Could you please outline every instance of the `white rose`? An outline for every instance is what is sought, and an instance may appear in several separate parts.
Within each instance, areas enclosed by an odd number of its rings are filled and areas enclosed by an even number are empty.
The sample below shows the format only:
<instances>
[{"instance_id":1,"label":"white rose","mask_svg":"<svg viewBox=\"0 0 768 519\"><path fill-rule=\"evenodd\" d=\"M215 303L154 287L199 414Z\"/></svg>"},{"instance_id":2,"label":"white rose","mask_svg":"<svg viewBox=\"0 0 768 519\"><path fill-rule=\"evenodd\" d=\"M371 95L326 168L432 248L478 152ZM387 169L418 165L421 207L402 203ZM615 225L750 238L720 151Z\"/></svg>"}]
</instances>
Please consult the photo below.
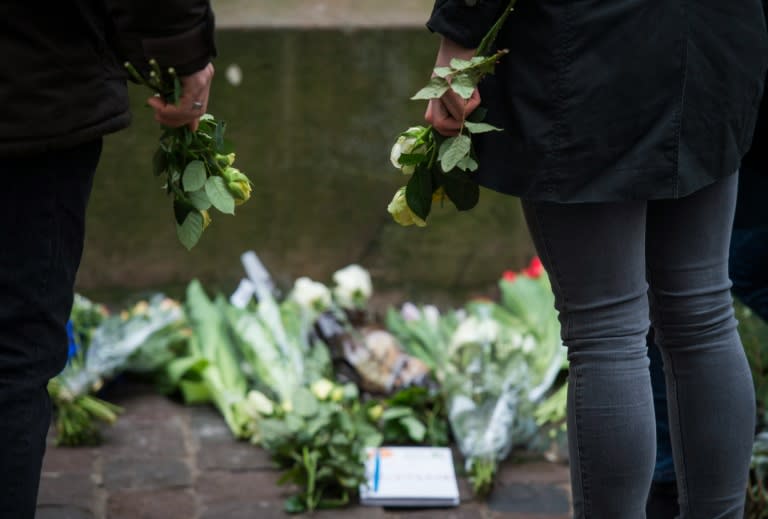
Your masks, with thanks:
<instances>
[{"instance_id":1,"label":"white rose","mask_svg":"<svg viewBox=\"0 0 768 519\"><path fill-rule=\"evenodd\" d=\"M522 345L522 349L524 353L530 353L535 350L536 344L536 340L530 335L526 335L523 341Z\"/></svg>"},{"instance_id":2,"label":"white rose","mask_svg":"<svg viewBox=\"0 0 768 519\"><path fill-rule=\"evenodd\" d=\"M314 281L307 277L300 277L295 282L290 297L303 308L309 311L314 311L321 312L327 310L331 304L331 295L330 291L324 284Z\"/></svg>"},{"instance_id":3,"label":"white rose","mask_svg":"<svg viewBox=\"0 0 768 519\"><path fill-rule=\"evenodd\" d=\"M274 406L271 400L262 393L254 390L248 393L246 403L249 414L254 415L266 416L271 415L274 411Z\"/></svg>"},{"instance_id":4,"label":"white rose","mask_svg":"<svg viewBox=\"0 0 768 519\"><path fill-rule=\"evenodd\" d=\"M311 386L311 392L320 400L326 400L330 395L334 389L334 384L327 379L321 378L314 382Z\"/></svg>"},{"instance_id":5,"label":"white rose","mask_svg":"<svg viewBox=\"0 0 768 519\"><path fill-rule=\"evenodd\" d=\"M492 343L497 340L500 330L498 323L489 319L485 319L481 320L474 316L470 316L459 325L452 337L451 343L454 348L464 344L483 344Z\"/></svg>"},{"instance_id":6,"label":"white rose","mask_svg":"<svg viewBox=\"0 0 768 519\"><path fill-rule=\"evenodd\" d=\"M440 318L440 313L436 306L432 305L424 305L423 310L424 317L429 324L434 327L438 326Z\"/></svg>"},{"instance_id":7,"label":"white rose","mask_svg":"<svg viewBox=\"0 0 768 519\"><path fill-rule=\"evenodd\" d=\"M334 273L333 279L336 284L333 293L337 301L342 307L351 308L363 308L372 294L372 283L370 275L368 271L358 265L352 264Z\"/></svg>"},{"instance_id":8,"label":"white rose","mask_svg":"<svg viewBox=\"0 0 768 519\"><path fill-rule=\"evenodd\" d=\"M395 194L387 209L397 223L403 226L416 225L420 227L426 226L426 222L415 214L410 208L407 203L406 196L406 186L402 186Z\"/></svg>"},{"instance_id":9,"label":"white rose","mask_svg":"<svg viewBox=\"0 0 768 519\"><path fill-rule=\"evenodd\" d=\"M395 168L400 169L404 174L409 175L415 173L415 165L402 165L400 162L400 156L404 154L425 153L426 147L422 144L417 147L420 137L424 130L424 127L411 127L398 137L391 151L390 158L391 162Z\"/></svg>"},{"instance_id":10,"label":"white rose","mask_svg":"<svg viewBox=\"0 0 768 519\"><path fill-rule=\"evenodd\" d=\"M421 314L417 306L411 302L407 302L403 304L400 312L403 319L408 322L418 320L421 318Z\"/></svg>"}]
</instances>

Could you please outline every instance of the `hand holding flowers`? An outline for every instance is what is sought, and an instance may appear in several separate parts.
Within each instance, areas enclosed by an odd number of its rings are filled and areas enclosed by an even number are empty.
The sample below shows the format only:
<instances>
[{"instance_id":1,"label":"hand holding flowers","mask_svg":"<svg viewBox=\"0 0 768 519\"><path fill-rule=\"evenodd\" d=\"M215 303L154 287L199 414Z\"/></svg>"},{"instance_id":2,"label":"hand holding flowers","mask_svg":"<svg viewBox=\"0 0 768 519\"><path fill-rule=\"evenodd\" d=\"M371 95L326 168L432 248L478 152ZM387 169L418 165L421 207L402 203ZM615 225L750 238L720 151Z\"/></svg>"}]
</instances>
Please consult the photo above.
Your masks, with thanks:
<instances>
[{"instance_id":1,"label":"hand holding flowers","mask_svg":"<svg viewBox=\"0 0 768 519\"><path fill-rule=\"evenodd\" d=\"M148 103L156 110L156 119L164 125L159 148L152 159L155 176L165 176L165 191L175 199L173 205L178 239L188 249L193 248L211 221L209 210L213 207L226 214L234 214L235 207L250 199L251 184L248 178L234 166L235 154L224 137L226 125L205 112L213 69L210 65L201 71L185 78L179 78L173 68L162 70L155 60L150 60L149 74L143 75L130 63L124 64L134 82L145 85L157 94ZM195 112L190 110L199 110L199 117Z\"/></svg>"},{"instance_id":2,"label":"hand holding flowers","mask_svg":"<svg viewBox=\"0 0 768 519\"><path fill-rule=\"evenodd\" d=\"M412 127L399 135L391 153L391 160L394 166L410 177L408 184L398 190L387 208L395 221L404 226L413 225L424 227L433 202L449 199L460 210L469 210L478 203L480 189L468 174L477 170L478 162L472 144L472 137L477 134L502 130L482 121L486 112L478 108L481 100L476 87L486 75L493 72L496 64L508 51L504 49L488 54L498 32L517 1L511 0L509 5L475 51L461 48L444 38L432 79L412 99L430 101L424 118L434 126Z\"/></svg>"}]
</instances>

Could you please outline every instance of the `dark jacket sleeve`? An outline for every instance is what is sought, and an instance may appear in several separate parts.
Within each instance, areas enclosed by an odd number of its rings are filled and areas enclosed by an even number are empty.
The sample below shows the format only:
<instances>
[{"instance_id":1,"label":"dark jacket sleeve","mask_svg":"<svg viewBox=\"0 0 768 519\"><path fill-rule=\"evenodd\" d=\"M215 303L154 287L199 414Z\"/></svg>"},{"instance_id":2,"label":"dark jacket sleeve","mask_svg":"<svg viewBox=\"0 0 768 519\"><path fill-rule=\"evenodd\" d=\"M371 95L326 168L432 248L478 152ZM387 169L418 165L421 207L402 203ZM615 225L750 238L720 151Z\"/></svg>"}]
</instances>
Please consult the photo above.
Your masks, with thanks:
<instances>
[{"instance_id":1,"label":"dark jacket sleeve","mask_svg":"<svg viewBox=\"0 0 768 519\"><path fill-rule=\"evenodd\" d=\"M145 68L145 62L154 57L162 67L175 67L180 75L190 74L204 68L216 54L214 39L214 15L208 0L104 0L110 17L114 25L115 38L124 58L130 61L139 68Z\"/></svg>"},{"instance_id":2,"label":"dark jacket sleeve","mask_svg":"<svg viewBox=\"0 0 768 519\"><path fill-rule=\"evenodd\" d=\"M432 31L440 34L465 48L476 48L500 16L504 8L509 4L509 0L436 0L430 19L427 23L427 27Z\"/></svg>"}]
</instances>

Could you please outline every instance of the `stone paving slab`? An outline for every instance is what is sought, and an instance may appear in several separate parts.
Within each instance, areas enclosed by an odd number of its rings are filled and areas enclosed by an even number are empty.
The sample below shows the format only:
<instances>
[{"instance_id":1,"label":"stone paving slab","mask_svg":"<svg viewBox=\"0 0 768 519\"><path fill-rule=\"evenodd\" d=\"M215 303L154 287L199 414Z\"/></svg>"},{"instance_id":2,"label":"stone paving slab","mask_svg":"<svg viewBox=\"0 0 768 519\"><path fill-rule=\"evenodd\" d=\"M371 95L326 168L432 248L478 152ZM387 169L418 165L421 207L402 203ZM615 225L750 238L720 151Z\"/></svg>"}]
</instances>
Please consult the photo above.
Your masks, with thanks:
<instances>
[{"instance_id":1,"label":"stone paving slab","mask_svg":"<svg viewBox=\"0 0 768 519\"><path fill-rule=\"evenodd\" d=\"M155 394L150 386L133 382L120 382L104 397L126 408L116 425L104 428L104 444L95 448L55 448L51 435L42 473L37 519L266 519L292 517L282 511L282 503L290 490L277 486L278 474L265 451L247 443L234 441L216 410L208 406L184 406ZM467 480L460 478L461 505L457 508L409 510L354 506L339 510L320 511L311 516L320 519L566 519L569 515L568 470L566 465L524 458L504 463L500 469L497 488L486 501L473 501Z\"/></svg>"}]
</instances>

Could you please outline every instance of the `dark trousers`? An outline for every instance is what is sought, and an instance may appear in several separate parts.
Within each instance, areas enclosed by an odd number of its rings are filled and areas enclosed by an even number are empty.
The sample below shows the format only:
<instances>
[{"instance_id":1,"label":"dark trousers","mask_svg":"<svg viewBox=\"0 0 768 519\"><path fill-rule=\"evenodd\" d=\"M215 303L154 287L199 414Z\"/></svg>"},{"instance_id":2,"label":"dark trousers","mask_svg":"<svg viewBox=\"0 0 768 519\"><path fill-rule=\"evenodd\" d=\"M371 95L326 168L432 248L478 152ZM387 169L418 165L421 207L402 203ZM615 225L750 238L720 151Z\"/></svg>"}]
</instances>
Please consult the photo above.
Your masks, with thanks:
<instances>
[{"instance_id":1,"label":"dark trousers","mask_svg":"<svg viewBox=\"0 0 768 519\"><path fill-rule=\"evenodd\" d=\"M101 139L72 149L20 158L0 158L0 518L26 519L34 517L42 461L51 414L51 406L46 387L48 380L60 372L66 361L67 350L66 325L72 306L75 277L82 255L86 206L101 148Z\"/></svg>"},{"instance_id":2,"label":"dark trousers","mask_svg":"<svg viewBox=\"0 0 768 519\"><path fill-rule=\"evenodd\" d=\"M745 168L739 180L736 221L732 233L729 255L729 273L733 283L732 292L757 315L768 322L768 235L768 227L765 216L764 199L768 192L768 181L762 171ZM648 503L648 519L672 519L676 517L677 499L674 483L675 475L667 409L667 397L663 361L652 332L648 338L648 351L656 417L657 443L656 463L653 480L654 484Z\"/></svg>"},{"instance_id":3,"label":"dark trousers","mask_svg":"<svg viewBox=\"0 0 768 519\"><path fill-rule=\"evenodd\" d=\"M741 518L754 430L755 404L750 371L736 330L728 274L728 248L736 196L737 176L733 175L682 199L590 204L523 203L524 211L535 245L550 276L570 365L568 405L568 429L575 518L604 519L645 519L645 506L655 464L656 440L654 410L646 345L650 316L665 363L672 440L683 518Z\"/></svg>"}]
</instances>

